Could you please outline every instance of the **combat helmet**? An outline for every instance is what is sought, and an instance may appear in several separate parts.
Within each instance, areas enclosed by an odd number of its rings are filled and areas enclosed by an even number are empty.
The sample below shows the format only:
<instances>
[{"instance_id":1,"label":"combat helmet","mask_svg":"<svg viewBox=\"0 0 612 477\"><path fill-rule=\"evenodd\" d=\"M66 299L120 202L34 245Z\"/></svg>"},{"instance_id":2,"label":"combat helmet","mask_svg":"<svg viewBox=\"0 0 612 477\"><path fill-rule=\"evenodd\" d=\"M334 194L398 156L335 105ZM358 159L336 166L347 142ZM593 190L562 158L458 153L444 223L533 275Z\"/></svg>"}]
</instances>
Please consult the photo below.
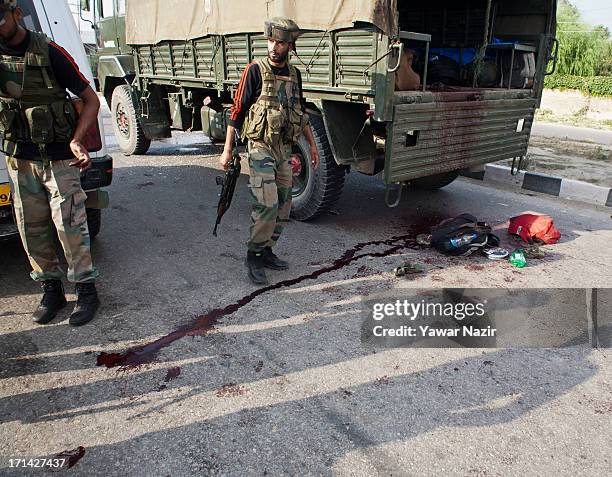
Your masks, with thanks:
<instances>
[{"instance_id":1,"label":"combat helmet","mask_svg":"<svg viewBox=\"0 0 612 477\"><path fill-rule=\"evenodd\" d=\"M17 7L17 0L0 0L0 11L2 11L2 12L14 9Z\"/></svg>"},{"instance_id":2,"label":"combat helmet","mask_svg":"<svg viewBox=\"0 0 612 477\"><path fill-rule=\"evenodd\" d=\"M264 25L264 33L267 38L294 43L300 35L300 30L298 25L291 19L284 17L274 17L274 18L267 20Z\"/></svg>"}]
</instances>

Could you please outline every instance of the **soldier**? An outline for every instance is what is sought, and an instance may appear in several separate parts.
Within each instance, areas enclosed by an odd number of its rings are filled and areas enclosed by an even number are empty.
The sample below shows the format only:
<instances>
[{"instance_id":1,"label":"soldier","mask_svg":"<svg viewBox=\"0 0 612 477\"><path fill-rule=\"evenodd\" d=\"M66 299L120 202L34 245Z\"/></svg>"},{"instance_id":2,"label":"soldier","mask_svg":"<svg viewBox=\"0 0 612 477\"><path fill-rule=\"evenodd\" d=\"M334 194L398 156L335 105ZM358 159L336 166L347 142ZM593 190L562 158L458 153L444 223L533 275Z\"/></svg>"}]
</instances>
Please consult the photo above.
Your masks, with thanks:
<instances>
[{"instance_id":1,"label":"soldier","mask_svg":"<svg viewBox=\"0 0 612 477\"><path fill-rule=\"evenodd\" d=\"M265 33L268 39L268 58L257 60L248 65L242 75L230 116L225 145L220 161L225 169L233 157L231 153L236 129L242 128L242 139L248 139L248 152L250 175L249 185L252 204L252 221L246 261L249 277L254 284L267 284L264 267L277 270L288 269L288 263L275 255L272 250L280 236L290 213L292 193L292 170L290 156L292 147L303 133L310 146L310 157L314 168L318 167L319 156L304 106L300 71L288 62L289 51L295 48L295 42L300 33L298 25L290 19L277 17L265 22Z\"/></svg>"},{"instance_id":2,"label":"soldier","mask_svg":"<svg viewBox=\"0 0 612 477\"><path fill-rule=\"evenodd\" d=\"M99 99L68 53L41 33L25 29L21 24L23 13L14 0L0 0L0 132L3 136L2 145L14 191L14 209L22 242L32 267L31 278L42 283L43 297L32 317L35 323L48 323L67 304L61 279L63 275L57 255L52 226L53 222L68 265L67 279L76 283L77 302L69 320L70 325L82 325L92 319L99 304L94 281L98 273L92 262L85 205L86 195L80 184L80 172L92 166L89 155L81 140L97 119ZM79 96L84 102L83 110L78 118L67 90Z\"/></svg>"}]
</instances>

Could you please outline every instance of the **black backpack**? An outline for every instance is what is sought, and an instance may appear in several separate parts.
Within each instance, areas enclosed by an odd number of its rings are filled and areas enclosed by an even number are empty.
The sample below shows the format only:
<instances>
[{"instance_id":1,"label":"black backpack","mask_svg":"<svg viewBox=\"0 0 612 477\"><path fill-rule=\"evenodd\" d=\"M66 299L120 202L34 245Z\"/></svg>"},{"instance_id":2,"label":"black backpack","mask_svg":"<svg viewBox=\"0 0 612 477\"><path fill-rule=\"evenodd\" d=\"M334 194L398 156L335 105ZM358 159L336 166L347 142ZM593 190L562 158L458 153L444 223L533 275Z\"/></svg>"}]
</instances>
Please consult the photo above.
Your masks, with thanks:
<instances>
[{"instance_id":1,"label":"black backpack","mask_svg":"<svg viewBox=\"0 0 612 477\"><path fill-rule=\"evenodd\" d=\"M459 85L461 81L460 78L460 67L458 62L446 56L437 54L431 56L428 65L427 80L427 84L440 83L451 86Z\"/></svg>"},{"instance_id":2,"label":"black backpack","mask_svg":"<svg viewBox=\"0 0 612 477\"><path fill-rule=\"evenodd\" d=\"M448 219L431 228L431 245L438 250L448 255L457 256L467 256L473 253L473 252L486 246L495 246L499 245L499 238L491 233L491 228L486 222L478 222L476 218L470 214L465 213L454 218Z\"/></svg>"},{"instance_id":3,"label":"black backpack","mask_svg":"<svg viewBox=\"0 0 612 477\"><path fill-rule=\"evenodd\" d=\"M486 58L482 61L477 81L477 87L497 87L500 83L500 78L498 66L495 60ZM474 61L461 67L461 79L463 85L471 87L473 83L474 76L476 72L476 61Z\"/></svg>"}]
</instances>

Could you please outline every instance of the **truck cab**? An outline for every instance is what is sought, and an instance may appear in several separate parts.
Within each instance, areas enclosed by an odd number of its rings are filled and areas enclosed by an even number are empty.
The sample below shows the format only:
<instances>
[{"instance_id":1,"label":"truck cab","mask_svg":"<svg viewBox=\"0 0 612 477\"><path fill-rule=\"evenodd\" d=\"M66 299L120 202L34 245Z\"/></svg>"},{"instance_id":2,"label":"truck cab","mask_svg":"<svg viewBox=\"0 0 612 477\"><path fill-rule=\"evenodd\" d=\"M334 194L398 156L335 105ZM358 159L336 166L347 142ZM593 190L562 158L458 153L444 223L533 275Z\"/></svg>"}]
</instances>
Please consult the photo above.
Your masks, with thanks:
<instances>
[{"instance_id":1,"label":"truck cab","mask_svg":"<svg viewBox=\"0 0 612 477\"><path fill-rule=\"evenodd\" d=\"M18 0L18 5L24 13L23 26L31 30L43 32L50 38L69 52L76 62L83 75L93 84L93 77L81 39L74 20L66 2L62 0L44 0L44 5L42 0ZM86 204L90 237L94 238L99 232L101 227L101 209L108 207L108 193L101 188L110 185L112 178L112 157L108 155L104 141L104 132L101 112L98 118L98 126L102 147L98 152L89 152L92 159L92 167L81 175L81 184L88 197ZM18 232L14 219L11 196L11 188L4 154L0 153L0 211L0 239L16 237Z\"/></svg>"}]
</instances>

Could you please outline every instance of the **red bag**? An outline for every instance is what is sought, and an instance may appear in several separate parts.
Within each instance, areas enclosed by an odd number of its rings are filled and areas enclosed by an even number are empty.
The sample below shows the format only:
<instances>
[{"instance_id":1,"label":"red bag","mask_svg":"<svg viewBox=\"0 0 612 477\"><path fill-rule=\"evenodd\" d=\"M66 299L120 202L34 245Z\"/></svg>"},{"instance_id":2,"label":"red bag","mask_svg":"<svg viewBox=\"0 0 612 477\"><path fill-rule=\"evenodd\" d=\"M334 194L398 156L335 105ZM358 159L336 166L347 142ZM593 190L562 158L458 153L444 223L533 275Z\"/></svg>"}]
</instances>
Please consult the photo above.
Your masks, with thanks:
<instances>
[{"instance_id":1,"label":"red bag","mask_svg":"<svg viewBox=\"0 0 612 477\"><path fill-rule=\"evenodd\" d=\"M557 242L562 234L554 227L554 223L551 217L545 215L523 214L512 218L509 223L508 232L511 234L520 236L525 242L530 243L535 239L547 244L553 244Z\"/></svg>"}]
</instances>

